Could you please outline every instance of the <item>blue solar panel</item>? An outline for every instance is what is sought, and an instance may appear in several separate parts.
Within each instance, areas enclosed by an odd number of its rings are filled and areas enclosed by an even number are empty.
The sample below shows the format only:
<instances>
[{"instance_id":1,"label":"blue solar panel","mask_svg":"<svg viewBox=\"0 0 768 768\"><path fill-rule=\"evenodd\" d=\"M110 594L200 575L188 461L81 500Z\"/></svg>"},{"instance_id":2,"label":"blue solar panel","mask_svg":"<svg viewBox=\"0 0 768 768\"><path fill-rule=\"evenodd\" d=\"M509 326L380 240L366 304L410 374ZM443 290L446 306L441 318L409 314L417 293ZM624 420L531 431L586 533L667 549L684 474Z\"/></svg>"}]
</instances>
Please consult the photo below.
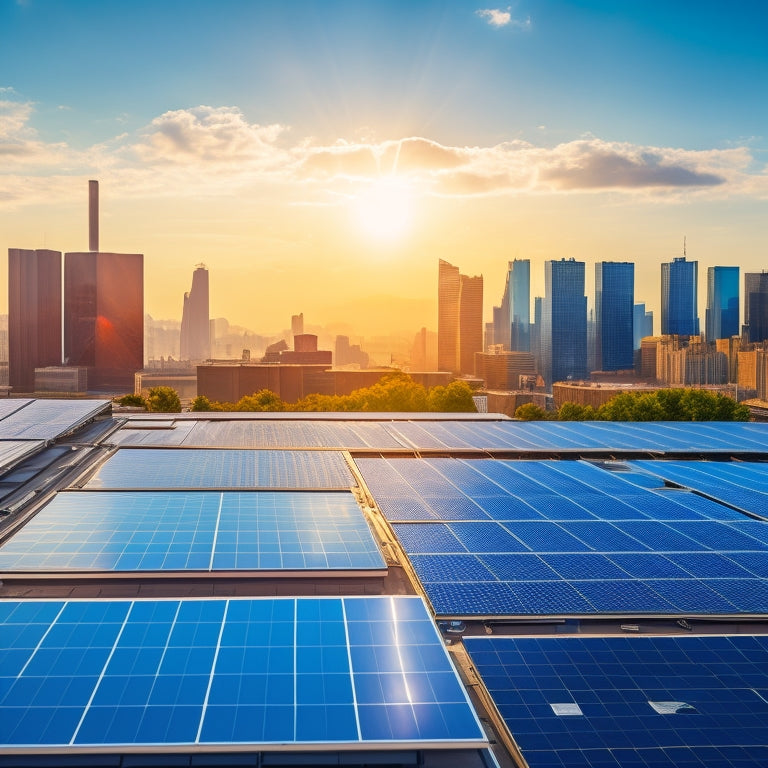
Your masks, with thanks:
<instances>
[{"instance_id":1,"label":"blue solar panel","mask_svg":"<svg viewBox=\"0 0 768 768\"><path fill-rule=\"evenodd\" d=\"M765 722L768 715L768 637L739 635L732 637L651 637L465 638L463 642L530 768L593 768L597 766L678 768L682 765L699 768L757 768L768 764L768 743L765 738Z\"/></svg>"},{"instance_id":2,"label":"blue solar panel","mask_svg":"<svg viewBox=\"0 0 768 768\"><path fill-rule=\"evenodd\" d=\"M4 571L122 571L155 571L383 569L386 565L359 506L350 493L237 492L67 492L59 495L0 548L0 568Z\"/></svg>"},{"instance_id":3,"label":"blue solar panel","mask_svg":"<svg viewBox=\"0 0 768 768\"><path fill-rule=\"evenodd\" d=\"M17 665L0 676L0 753L92 746L107 752L133 747L174 748L181 751L237 745L278 749L282 745L332 745L336 749L356 749L395 744L471 747L487 743L483 731L432 621L419 597L396 597L68 602L42 602L30 611L25 602L4 604L0 632L21 638L13 647Z\"/></svg>"},{"instance_id":4,"label":"blue solar panel","mask_svg":"<svg viewBox=\"0 0 768 768\"><path fill-rule=\"evenodd\" d=\"M645 461L632 462L632 466L688 488L699 491L738 508L764 516L768 507L768 467L762 463L733 462Z\"/></svg>"},{"instance_id":5,"label":"blue solar panel","mask_svg":"<svg viewBox=\"0 0 768 768\"><path fill-rule=\"evenodd\" d=\"M203 489L260 487L269 488L304 488L335 489L348 488L355 485L352 475L341 453L330 451L292 451L169 449L156 448L152 449L120 449L106 461L85 487L93 489Z\"/></svg>"},{"instance_id":6,"label":"blue solar panel","mask_svg":"<svg viewBox=\"0 0 768 768\"><path fill-rule=\"evenodd\" d=\"M415 458L386 461L382 474L391 478L409 477L415 500L420 492L420 476L431 486L436 468L450 481L455 467L461 484L469 485L475 472L492 479L500 492L492 497L459 497L465 501L440 500L440 514L446 525L393 522L393 527L437 613L445 616L510 615L636 614L709 615L760 612L765 603L766 567L755 560L742 568L735 557L761 555L768 547L768 526L689 492L647 490L615 478L615 474L585 462L546 462L442 459L432 461L426 471ZM718 567L686 569L683 558L718 551L724 555ZM470 521L463 517L470 501L493 519ZM606 488L615 490L618 483L626 493L622 501L601 488L601 476L607 476ZM471 557L454 558L465 554L477 555L494 578L484 577ZM364 473L378 479L376 460L367 460ZM735 579L746 593L735 600L730 587ZM666 583L652 584L653 580L673 580L678 590ZM722 591L713 581L728 580ZM454 573L453 583L444 575Z\"/></svg>"}]
</instances>

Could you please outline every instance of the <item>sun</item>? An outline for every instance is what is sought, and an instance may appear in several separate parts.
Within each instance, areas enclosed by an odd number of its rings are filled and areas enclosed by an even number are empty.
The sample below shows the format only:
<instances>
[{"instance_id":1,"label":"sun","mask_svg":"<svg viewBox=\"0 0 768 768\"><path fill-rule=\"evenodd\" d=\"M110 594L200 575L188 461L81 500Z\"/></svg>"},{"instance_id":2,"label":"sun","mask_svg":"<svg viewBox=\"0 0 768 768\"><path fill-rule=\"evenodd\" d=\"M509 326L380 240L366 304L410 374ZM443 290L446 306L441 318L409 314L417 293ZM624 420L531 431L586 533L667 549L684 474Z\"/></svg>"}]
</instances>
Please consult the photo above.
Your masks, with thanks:
<instances>
[{"instance_id":1,"label":"sun","mask_svg":"<svg viewBox=\"0 0 768 768\"><path fill-rule=\"evenodd\" d=\"M377 179L369 183L350 200L351 215L356 225L367 237L382 243L390 243L400 240L410 230L413 219L414 196L411 186L404 180L392 177Z\"/></svg>"}]
</instances>

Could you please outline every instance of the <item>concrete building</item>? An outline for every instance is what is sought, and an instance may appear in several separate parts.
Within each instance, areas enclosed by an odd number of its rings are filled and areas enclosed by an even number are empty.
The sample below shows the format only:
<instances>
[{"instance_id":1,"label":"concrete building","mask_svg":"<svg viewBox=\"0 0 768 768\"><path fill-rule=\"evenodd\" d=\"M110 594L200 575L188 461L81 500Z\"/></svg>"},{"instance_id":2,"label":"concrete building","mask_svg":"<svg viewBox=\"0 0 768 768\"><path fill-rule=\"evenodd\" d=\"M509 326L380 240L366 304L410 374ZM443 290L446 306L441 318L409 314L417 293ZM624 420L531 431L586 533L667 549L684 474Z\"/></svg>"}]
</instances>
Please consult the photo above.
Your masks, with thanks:
<instances>
[{"instance_id":1,"label":"concrete building","mask_svg":"<svg viewBox=\"0 0 768 768\"><path fill-rule=\"evenodd\" d=\"M34 369L35 380L34 391L40 393L84 393L88 391L88 380L86 368L58 365L60 366L50 366Z\"/></svg>"},{"instance_id":2,"label":"concrete building","mask_svg":"<svg viewBox=\"0 0 768 768\"><path fill-rule=\"evenodd\" d=\"M144 358L143 254L123 254L96 250L65 253L64 270L64 360L67 365L88 368L89 387L96 390L133 392L134 374L143 368ZM98 245L98 183L89 183L90 196L89 241L92 249Z\"/></svg>"},{"instance_id":3,"label":"concrete building","mask_svg":"<svg viewBox=\"0 0 768 768\"><path fill-rule=\"evenodd\" d=\"M537 375L533 354L529 352L507 351L502 349L501 345L497 345L488 352L476 354L475 365L477 376L483 380L485 389L494 390L516 390L524 388L521 381L535 380Z\"/></svg>"},{"instance_id":4,"label":"concrete building","mask_svg":"<svg viewBox=\"0 0 768 768\"><path fill-rule=\"evenodd\" d=\"M460 274L458 268L441 259L439 263L438 282L438 368L458 374L470 375L474 373L474 354L483 350L483 276L470 277Z\"/></svg>"},{"instance_id":5,"label":"concrete building","mask_svg":"<svg viewBox=\"0 0 768 768\"><path fill-rule=\"evenodd\" d=\"M30 250L10 248L8 252L8 345L9 383L14 391L30 393L35 390L35 368L62 364L61 280L61 252L50 250Z\"/></svg>"}]
</instances>

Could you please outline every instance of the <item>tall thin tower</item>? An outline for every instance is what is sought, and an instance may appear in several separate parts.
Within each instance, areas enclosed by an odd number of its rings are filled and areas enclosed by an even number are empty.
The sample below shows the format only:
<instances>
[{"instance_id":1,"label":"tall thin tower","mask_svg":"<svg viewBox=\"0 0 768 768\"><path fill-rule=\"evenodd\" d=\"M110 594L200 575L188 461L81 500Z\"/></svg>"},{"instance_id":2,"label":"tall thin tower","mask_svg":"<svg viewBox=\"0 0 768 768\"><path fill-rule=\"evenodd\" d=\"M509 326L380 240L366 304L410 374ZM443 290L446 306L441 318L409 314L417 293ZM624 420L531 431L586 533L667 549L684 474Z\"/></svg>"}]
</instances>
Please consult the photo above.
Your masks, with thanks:
<instances>
[{"instance_id":1,"label":"tall thin tower","mask_svg":"<svg viewBox=\"0 0 768 768\"><path fill-rule=\"evenodd\" d=\"M97 180L89 180L89 251L94 252L99 252L99 184Z\"/></svg>"},{"instance_id":2,"label":"tall thin tower","mask_svg":"<svg viewBox=\"0 0 768 768\"><path fill-rule=\"evenodd\" d=\"M198 264L193 274L192 285L190 292L184 294L180 343L180 355L183 360L204 360L210 357L209 281L209 274L205 264Z\"/></svg>"}]
</instances>

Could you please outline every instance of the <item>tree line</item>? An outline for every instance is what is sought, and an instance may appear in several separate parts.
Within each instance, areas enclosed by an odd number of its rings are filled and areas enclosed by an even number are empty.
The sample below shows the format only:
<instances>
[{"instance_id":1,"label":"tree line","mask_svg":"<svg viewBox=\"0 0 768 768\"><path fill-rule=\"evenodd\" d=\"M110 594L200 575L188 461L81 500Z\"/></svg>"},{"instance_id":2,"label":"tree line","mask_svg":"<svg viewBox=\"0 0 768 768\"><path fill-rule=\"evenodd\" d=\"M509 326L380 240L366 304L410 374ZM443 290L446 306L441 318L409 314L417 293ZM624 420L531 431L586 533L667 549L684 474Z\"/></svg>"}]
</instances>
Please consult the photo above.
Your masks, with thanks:
<instances>
[{"instance_id":1,"label":"tree line","mask_svg":"<svg viewBox=\"0 0 768 768\"><path fill-rule=\"evenodd\" d=\"M455 381L445 386L440 385L428 388L416 382L407 373L392 371L372 386L355 390L350 395L332 395L310 394L294 403L287 403L271 390L265 389L243 397L235 403L212 401L204 395L198 396L191 401L191 411L200 412L361 412L476 412L471 389L465 381ZM123 406L142 407L151 412L181 412L181 403L178 395L172 387L158 386L150 389L147 398L137 395L127 395L114 401Z\"/></svg>"},{"instance_id":2,"label":"tree line","mask_svg":"<svg viewBox=\"0 0 768 768\"><path fill-rule=\"evenodd\" d=\"M652 392L625 392L618 394L598 408L569 402L564 403L557 411L549 412L532 403L522 405L515 410L515 418L522 420L601 421L749 421L750 415L748 407L723 394L698 389L677 388L659 390Z\"/></svg>"}]
</instances>

